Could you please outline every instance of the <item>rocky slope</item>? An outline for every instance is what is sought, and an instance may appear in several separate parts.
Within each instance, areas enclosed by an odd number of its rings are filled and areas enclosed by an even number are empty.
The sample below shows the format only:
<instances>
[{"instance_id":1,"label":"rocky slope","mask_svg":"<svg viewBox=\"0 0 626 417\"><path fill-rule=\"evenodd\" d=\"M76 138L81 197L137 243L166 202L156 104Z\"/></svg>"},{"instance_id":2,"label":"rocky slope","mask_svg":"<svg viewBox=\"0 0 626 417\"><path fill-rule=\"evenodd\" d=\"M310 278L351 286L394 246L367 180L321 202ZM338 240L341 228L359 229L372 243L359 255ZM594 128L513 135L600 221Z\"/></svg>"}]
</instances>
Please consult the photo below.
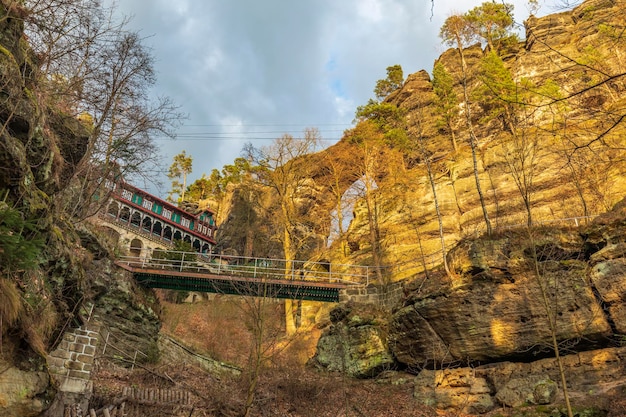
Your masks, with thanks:
<instances>
[{"instance_id":1,"label":"rocky slope","mask_svg":"<svg viewBox=\"0 0 626 417\"><path fill-rule=\"evenodd\" d=\"M369 377L387 369L404 369L418 374L414 381L416 400L441 408L463 409L471 413L484 413L499 406L516 407L525 404L549 404L556 400L561 386L557 363L553 357L553 334L562 350L568 389L581 399L591 392L602 393L626 384L623 362L626 352L623 346L626 296L626 198L610 212L598 217L589 227L537 229L530 235L525 231L508 231L494 238L468 239L456 246L449 255L454 273L452 280L444 274L435 274L407 284L405 301L388 317L369 306L340 306L331 313L331 325L320 338L313 364L331 370L345 372L356 377Z\"/></svg>"},{"instance_id":2,"label":"rocky slope","mask_svg":"<svg viewBox=\"0 0 626 417\"><path fill-rule=\"evenodd\" d=\"M0 168L0 337L0 416L37 416L55 401L57 389L50 376L45 356L60 344L65 330L79 325L92 305L94 313L102 318L104 328L125 339L136 348L155 356L159 321L148 294L136 285L131 278L117 271L112 263L110 250L101 242L97 231L75 224L59 207L67 201L64 192L71 188L78 166L83 163L90 137L90 127L57 107L46 93L46 81L38 71L37 60L30 49L24 33L24 20L12 14L20 11L18 6L7 11L5 1L0 6Z\"/></svg>"}]
</instances>

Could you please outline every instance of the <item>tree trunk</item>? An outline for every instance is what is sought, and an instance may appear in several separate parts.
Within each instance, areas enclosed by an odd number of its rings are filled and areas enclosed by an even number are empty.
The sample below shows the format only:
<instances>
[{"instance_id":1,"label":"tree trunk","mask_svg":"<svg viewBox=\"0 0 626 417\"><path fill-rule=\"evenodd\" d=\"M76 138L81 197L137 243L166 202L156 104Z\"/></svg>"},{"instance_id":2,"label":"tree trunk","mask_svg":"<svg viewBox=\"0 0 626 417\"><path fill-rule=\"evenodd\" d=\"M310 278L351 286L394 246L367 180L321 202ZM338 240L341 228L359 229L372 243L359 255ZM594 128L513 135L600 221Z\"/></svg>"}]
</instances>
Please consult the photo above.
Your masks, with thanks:
<instances>
[{"instance_id":1,"label":"tree trunk","mask_svg":"<svg viewBox=\"0 0 626 417\"><path fill-rule=\"evenodd\" d=\"M479 179L478 168L476 151L477 141L473 127L473 123L471 119L471 103L469 97L467 86L467 68L461 44L459 42L458 50L460 55L462 70L462 84L464 97L466 122L470 138L470 145L472 154L473 168L477 192L478 194L488 235L492 235L492 229L491 224L487 210L484 197Z\"/></svg>"},{"instance_id":2,"label":"tree trunk","mask_svg":"<svg viewBox=\"0 0 626 417\"><path fill-rule=\"evenodd\" d=\"M284 278L287 280L293 279L293 261L294 257L290 233L287 226L284 231L283 250L284 250L285 262ZM295 319L294 302L290 299L286 299L284 303L285 307L285 330L287 335L291 335L295 334L297 329Z\"/></svg>"}]
</instances>

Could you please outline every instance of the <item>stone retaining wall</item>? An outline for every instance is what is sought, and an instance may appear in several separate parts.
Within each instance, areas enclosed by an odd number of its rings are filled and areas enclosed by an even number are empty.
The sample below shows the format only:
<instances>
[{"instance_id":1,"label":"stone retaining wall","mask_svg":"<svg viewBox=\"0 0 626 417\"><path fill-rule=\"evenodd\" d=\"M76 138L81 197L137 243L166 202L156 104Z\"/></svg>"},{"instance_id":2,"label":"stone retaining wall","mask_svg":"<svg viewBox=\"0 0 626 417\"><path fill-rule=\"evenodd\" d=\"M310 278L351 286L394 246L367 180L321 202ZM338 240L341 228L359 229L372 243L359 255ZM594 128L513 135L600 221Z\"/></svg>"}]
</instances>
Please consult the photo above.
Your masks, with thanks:
<instances>
[{"instance_id":1,"label":"stone retaining wall","mask_svg":"<svg viewBox=\"0 0 626 417\"><path fill-rule=\"evenodd\" d=\"M47 360L50 373L58 382L59 390L63 392L82 393L89 392L91 387L90 379L97 347L100 327L100 325L92 322L88 322L78 328L67 331L63 337L63 339L56 349L49 354Z\"/></svg>"},{"instance_id":2,"label":"stone retaining wall","mask_svg":"<svg viewBox=\"0 0 626 417\"><path fill-rule=\"evenodd\" d=\"M350 288L345 289L340 291L339 299L340 303L352 302L359 303L365 303L372 304L389 309L396 305L404 296L403 284L400 282L395 282L386 285L386 287L371 284L367 286Z\"/></svg>"}]
</instances>

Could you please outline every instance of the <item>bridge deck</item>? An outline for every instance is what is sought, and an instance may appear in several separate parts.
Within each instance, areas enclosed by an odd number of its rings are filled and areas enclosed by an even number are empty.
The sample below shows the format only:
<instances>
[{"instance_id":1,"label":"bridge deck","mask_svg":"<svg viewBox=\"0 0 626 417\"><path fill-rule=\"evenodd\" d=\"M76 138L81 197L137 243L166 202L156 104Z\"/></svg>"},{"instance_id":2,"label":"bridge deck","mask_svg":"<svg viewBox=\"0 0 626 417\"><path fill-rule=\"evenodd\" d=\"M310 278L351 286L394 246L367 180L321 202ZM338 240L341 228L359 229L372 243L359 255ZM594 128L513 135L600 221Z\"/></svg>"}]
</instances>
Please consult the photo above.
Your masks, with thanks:
<instances>
[{"instance_id":1,"label":"bridge deck","mask_svg":"<svg viewBox=\"0 0 626 417\"><path fill-rule=\"evenodd\" d=\"M329 302L339 302L339 290L355 285L344 283L319 282L303 279L288 280L255 276L249 277L232 275L223 273L197 272L186 270L177 270L162 268L148 267L143 263L116 261L117 265L131 272L139 284L149 288L156 288L248 296L258 296L274 298L306 300Z\"/></svg>"}]
</instances>

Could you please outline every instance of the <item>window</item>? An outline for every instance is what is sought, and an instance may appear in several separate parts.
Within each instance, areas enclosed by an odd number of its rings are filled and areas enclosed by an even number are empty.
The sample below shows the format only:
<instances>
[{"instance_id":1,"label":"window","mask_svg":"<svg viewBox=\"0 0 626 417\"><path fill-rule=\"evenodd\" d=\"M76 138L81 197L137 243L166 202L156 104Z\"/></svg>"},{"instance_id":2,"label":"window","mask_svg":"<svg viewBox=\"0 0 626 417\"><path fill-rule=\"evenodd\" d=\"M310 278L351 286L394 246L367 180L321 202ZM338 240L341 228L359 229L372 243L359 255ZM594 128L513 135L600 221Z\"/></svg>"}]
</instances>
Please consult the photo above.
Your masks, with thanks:
<instances>
[{"instance_id":1,"label":"window","mask_svg":"<svg viewBox=\"0 0 626 417\"><path fill-rule=\"evenodd\" d=\"M166 219L171 219L172 215L172 212L169 210L164 208L162 214Z\"/></svg>"},{"instance_id":2,"label":"window","mask_svg":"<svg viewBox=\"0 0 626 417\"><path fill-rule=\"evenodd\" d=\"M188 228L190 227L190 220L185 218L182 218L180 222L181 226Z\"/></svg>"},{"instance_id":3,"label":"window","mask_svg":"<svg viewBox=\"0 0 626 417\"><path fill-rule=\"evenodd\" d=\"M133 197L133 193L127 190L123 190L122 193L122 198L127 200L131 200Z\"/></svg>"},{"instance_id":4,"label":"window","mask_svg":"<svg viewBox=\"0 0 626 417\"><path fill-rule=\"evenodd\" d=\"M142 206L148 210L151 210L153 206L153 202L148 200L144 200L142 204Z\"/></svg>"}]
</instances>

